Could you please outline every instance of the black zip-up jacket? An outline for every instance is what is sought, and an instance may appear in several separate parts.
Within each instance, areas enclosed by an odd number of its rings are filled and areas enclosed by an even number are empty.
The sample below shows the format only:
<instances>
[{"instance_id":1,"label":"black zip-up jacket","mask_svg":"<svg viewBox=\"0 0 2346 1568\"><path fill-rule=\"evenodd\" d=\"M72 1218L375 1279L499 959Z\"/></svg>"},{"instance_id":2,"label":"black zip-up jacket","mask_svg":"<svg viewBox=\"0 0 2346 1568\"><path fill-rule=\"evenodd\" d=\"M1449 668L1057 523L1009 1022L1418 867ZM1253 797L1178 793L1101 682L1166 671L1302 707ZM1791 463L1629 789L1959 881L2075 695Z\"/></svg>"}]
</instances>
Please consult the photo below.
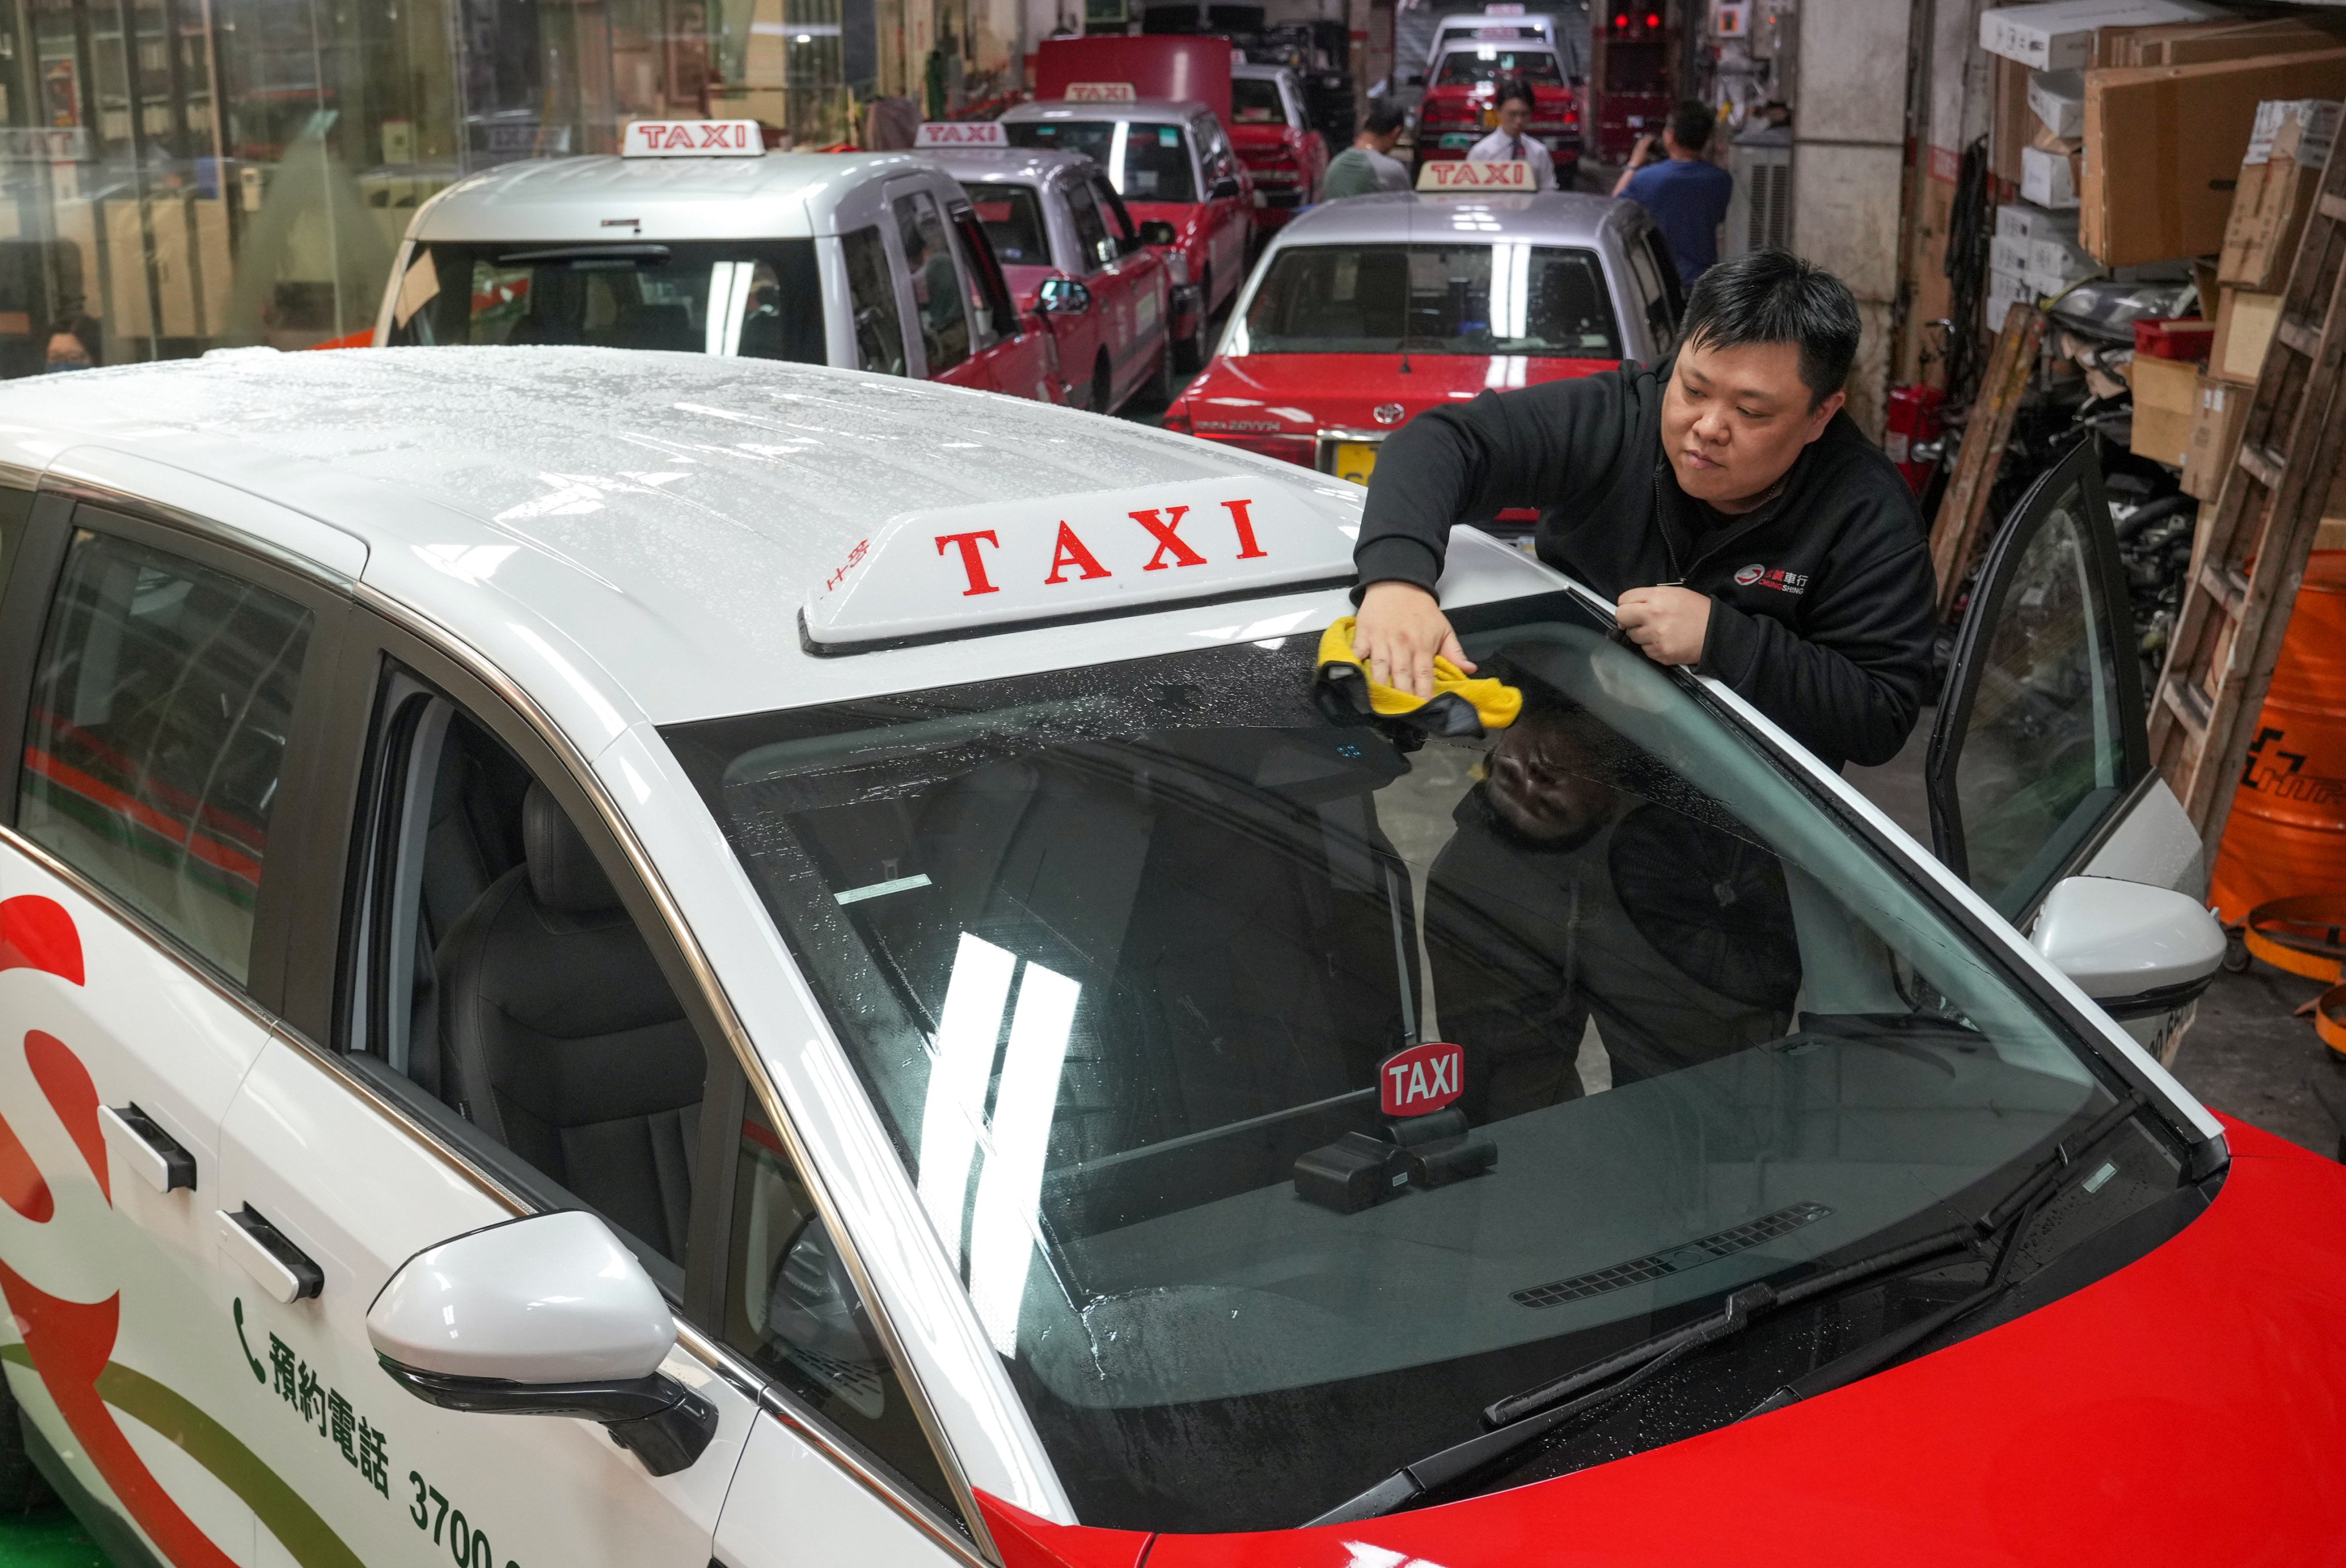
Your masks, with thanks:
<instances>
[{"instance_id":1,"label":"black zip-up jacket","mask_svg":"<svg viewBox=\"0 0 2346 1568\"><path fill-rule=\"evenodd\" d=\"M1423 413L1386 441L1373 474L1354 557L1361 585L1398 579L1434 591L1454 522L1494 517L1501 509L1537 507L1537 555L1610 599L1633 587L1680 583L1714 599L1699 669L1727 684L1829 764L1880 765L1896 755L1913 728L1928 676L1936 626L1934 580L1919 510L1901 473L1842 412L1800 454L1777 498L1743 517L1713 514L1680 491L1662 448L1660 417L1669 362L1494 393Z\"/></svg>"}]
</instances>

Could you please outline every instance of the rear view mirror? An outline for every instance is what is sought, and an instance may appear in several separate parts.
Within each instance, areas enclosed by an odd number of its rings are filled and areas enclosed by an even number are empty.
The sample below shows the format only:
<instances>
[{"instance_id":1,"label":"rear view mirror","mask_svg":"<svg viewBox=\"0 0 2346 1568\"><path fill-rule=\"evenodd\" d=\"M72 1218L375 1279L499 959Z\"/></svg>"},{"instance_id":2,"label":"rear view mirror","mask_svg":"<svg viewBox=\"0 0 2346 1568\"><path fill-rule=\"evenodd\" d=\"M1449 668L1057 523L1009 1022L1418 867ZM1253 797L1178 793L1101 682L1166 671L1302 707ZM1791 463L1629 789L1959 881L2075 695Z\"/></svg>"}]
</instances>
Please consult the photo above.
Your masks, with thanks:
<instances>
[{"instance_id":1,"label":"rear view mirror","mask_svg":"<svg viewBox=\"0 0 2346 1568\"><path fill-rule=\"evenodd\" d=\"M1169 247L1178 243L1178 233L1169 221L1153 220L1141 223L1138 235L1145 244L1156 247Z\"/></svg>"},{"instance_id":2,"label":"rear view mirror","mask_svg":"<svg viewBox=\"0 0 2346 1568\"><path fill-rule=\"evenodd\" d=\"M2179 1006L2198 993L2213 977L2225 953L2225 934L2214 916L2195 900L2168 889L2106 878L2080 876L2056 882L2042 905L2031 937L2039 952L2114 1015L2142 1014Z\"/></svg>"},{"instance_id":3,"label":"rear view mirror","mask_svg":"<svg viewBox=\"0 0 2346 1568\"><path fill-rule=\"evenodd\" d=\"M463 1236L420 1253L394 1273L366 1314L369 1338L387 1372L412 1394L435 1406L462 1411L563 1416L598 1421L655 1476L688 1468L717 1432L717 1410L658 1369L676 1339L676 1323L635 1256L592 1214L567 1212L532 1217Z\"/></svg>"}]
</instances>

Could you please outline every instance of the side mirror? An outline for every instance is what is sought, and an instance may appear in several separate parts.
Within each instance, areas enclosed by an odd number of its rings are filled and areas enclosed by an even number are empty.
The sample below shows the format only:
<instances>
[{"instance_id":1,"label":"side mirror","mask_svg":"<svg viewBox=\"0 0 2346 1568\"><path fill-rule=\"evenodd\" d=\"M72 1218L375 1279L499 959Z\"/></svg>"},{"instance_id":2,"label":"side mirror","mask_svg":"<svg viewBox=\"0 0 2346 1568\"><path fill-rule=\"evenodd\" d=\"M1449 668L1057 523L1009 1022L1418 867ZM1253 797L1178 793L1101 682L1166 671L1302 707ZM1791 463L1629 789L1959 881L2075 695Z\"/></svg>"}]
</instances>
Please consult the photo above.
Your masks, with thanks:
<instances>
[{"instance_id":1,"label":"side mirror","mask_svg":"<svg viewBox=\"0 0 2346 1568\"><path fill-rule=\"evenodd\" d=\"M1169 221L1153 220L1141 223L1138 233L1144 244L1154 247L1170 247L1178 243L1178 232Z\"/></svg>"},{"instance_id":2,"label":"side mirror","mask_svg":"<svg viewBox=\"0 0 2346 1568\"><path fill-rule=\"evenodd\" d=\"M2195 900L2168 889L2106 878L2071 877L2056 884L2044 901L2031 937L2038 951L2089 996L2116 1015L2140 1014L2181 1005L2203 990L2221 964L2226 940L2218 921Z\"/></svg>"},{"instance_id":3,"label":"side mirror","mask_svg":"<svg viewBox=\"0 0 2346 1568\"><path fill-rule=\"evenodd\" d=\"M1425 84L1425 77L1421 74L1407 76L1404 80L1404 86L1411 87L1423 87Z\"/></svg>"},{"instance_id":4,"label":"side mirror","mask_svg":"<svg viewBox=\"0 0 2346 1568\"><path fill-rule=\"evenodd\" d=\"M1235 199L1240 195L1240 187L1238 179L1233 177L1226 176L1214 182L1209 193L1209 199L1218 200Z\"/></svg>"},{"instance_id":5,"label":"side mirror","mask_svg":"<svg viewBox=\"0 0 2346 1568\"><path fill-rule=\"evenodd\" d=\"M1038 300L1041 311L1050 313L1081 313L1090 309L1093 301L1090 290L1079 280L1062 277L1054 277L1045 280L1038 290Z\"/></svg>"},{"instance_id":6,"label":"side mirror","mask_svg":"<svg viewBox=\"0 0 2346 1568\"><path fill-rule=\"evenodd\" d=\"M694 1462L717 1433L717 1409L658 1369L678 1338L673 1318L642 1267L597 1217L566 1211L501 1224L431 1247L403 1264L368 1308L368 1336L385 1370L413 1395L440 1408L473 1412L565 1416L598 1421L656 1477L681 1471Z\"/></svg>"}]
</instances>

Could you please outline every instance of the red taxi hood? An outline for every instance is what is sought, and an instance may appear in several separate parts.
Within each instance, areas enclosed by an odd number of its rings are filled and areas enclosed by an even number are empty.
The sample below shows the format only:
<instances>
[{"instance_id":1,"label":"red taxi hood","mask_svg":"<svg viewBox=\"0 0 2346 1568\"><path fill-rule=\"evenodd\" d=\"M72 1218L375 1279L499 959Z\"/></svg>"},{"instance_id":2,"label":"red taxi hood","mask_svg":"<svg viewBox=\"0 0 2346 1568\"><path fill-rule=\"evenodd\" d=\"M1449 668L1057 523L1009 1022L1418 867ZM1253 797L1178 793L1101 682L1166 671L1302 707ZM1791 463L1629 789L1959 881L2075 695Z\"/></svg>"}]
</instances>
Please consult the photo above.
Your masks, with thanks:
<instances>
[{"instance_id":1,"label":"red taxi hood","mask_svg":"<svg viewBox=\"0 0 2346 1568\"><path fill-rule=\"evenodd\" d=\"M1464 400L1487 388L1503 390L1613 370L1617 361L1528 356L1484 356L1418 353L1409 357L1410 372L1401 372L1402 356L1388 354L1254 354L1237 359L1217 357L1182 395L1199 433L1209 433L1213 422L1278 420L1296 434L1330 425L1376 431L1384 427L1372 411L1397 402L1403 411L1396 424L1433 406Z\"/></svg>"},{"instance_id":2,"label":"red taxi hood","mask_svg":"<svg viewBox=\"0 0 2346 1568\"><path fill-rule=\"evenodd\" d=\"M1800 1405L1567 1476L1459 1502L1353 1524L1250 1534L1159 1536L1050 1525L984 1499L1009 1568L1135 1568L1145 1546L1147 1568L1667 1568L1730 1562L1741 1568L2089 1568L2119 1563L2336 1563L2346 1553L2346 1167L2228 1119L2233 1166L2213 1207L2178 1236L2115 1274L2005 1325Z\"/></svg>"}]
</instances>

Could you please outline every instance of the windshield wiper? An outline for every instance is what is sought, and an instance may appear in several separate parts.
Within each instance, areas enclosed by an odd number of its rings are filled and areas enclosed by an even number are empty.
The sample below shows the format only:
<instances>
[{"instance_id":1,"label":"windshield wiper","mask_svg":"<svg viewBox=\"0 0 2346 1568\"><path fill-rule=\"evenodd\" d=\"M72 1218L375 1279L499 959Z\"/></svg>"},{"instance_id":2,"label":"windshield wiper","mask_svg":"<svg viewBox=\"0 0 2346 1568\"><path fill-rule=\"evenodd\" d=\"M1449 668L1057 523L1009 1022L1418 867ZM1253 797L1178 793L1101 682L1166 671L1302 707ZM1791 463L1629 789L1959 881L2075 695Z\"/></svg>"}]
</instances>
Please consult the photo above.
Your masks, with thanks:
<instances>
[{"instance_id":1,"label":"windshield wiper","mask_svg":"<svg viewBox=\"0 0 2346 1568\"><path fill-rule=\"evenodd\" d=\"M1488 1431L1402 1466L1375 1484L1307 1522L1312 1524L1349 1522L1386 1514L1519 1450L1575 1418L1632 1391L1693 1351L1739 1331L1762 1314L1817 1298L1909 1265L1981 1245L2034 1210L2074 1162L2133 1116L2145 1104L2138 1090L2123 1097L2073 1141L2064 1140L1982 1217L1809 1277L1781 1288L1758 1283L1737 1289L1711 1314L1605 1356L1556 1380L1495 1401L1483 1412ZM2016 1227L1997 1255L1987 1287L1784 1386L1740 1420L1862 1377L2009 1288L2003 1278L2019 1232Z\"/></svg>"}]
</instances>

